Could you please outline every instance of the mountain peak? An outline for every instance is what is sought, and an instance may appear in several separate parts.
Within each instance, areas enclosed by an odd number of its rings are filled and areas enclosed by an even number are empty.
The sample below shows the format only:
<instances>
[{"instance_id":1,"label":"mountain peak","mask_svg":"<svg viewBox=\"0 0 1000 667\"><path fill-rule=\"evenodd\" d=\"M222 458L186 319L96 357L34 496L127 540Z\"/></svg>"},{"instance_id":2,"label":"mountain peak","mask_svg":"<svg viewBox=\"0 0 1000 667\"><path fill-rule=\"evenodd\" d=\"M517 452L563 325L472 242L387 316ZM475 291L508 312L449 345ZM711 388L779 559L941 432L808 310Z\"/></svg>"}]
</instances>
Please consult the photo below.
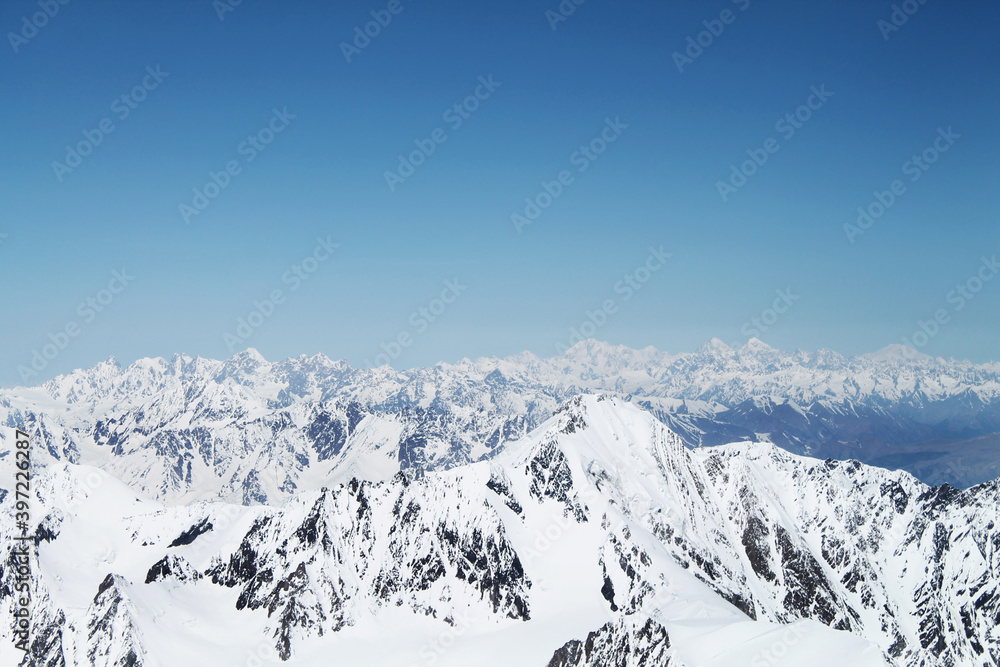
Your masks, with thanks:
<instances>
[{"instance_id":1,"label":"mountain peak","mask_svg":"<svg viewBox=\"0 0 1000 667\"><path fill-rule=\"evenodd\" d=\"M261 353L253 347L249 347L233 355L225 362L227 366L249 369L254 369L260 366L268 363Z\"/></svg>"},{"instance_id":2,"label":"mountain peak","mask_svg":"<svg viewBox=\"0 0 1000 667\"><path fill-rule=\"evenodd\" d=\"M221 368L217 377L220 379L228 377L233 378L239 378L241 382L252 378L259 373L262 368L269 365L266 359L254 348L250 347L235 354L225 361Z\"/></svg>"},{"instance_id":3,"label":"mountain peak","mask_svg":"<svg viewBox=\"0 0 1000 667\"><path fill-rule=\"evenodd\" d=\"M99 363L95 367L95 369L105 369L103 368L121 370L121 364L113 354L105 360Z\"/></svg>"},{"instance_id":4,"label":"mountain peak","mask_svg":"<svg viewBox=\"0 0 1000 667\"><path fill-rule=\"evenodd\" d=\"M698 349L698 353L705 354L722 354L728 356L733 353L733 349L719 338L713 337L699 348Z\"/></svg>"},{"instance_id":5,"label":"mountain peak","mask_svg":"<svg viewBox=\"0 0 1000 667\"><path fill-rule=\"evenodd\" d=\"M266 360L260 352L256 348L248 347L246 349L233 355L231 358L257 362L258 363L266 363Z\"/></svg>"},{"instance_id":6,"label":"mountain peak","mask_svg":"<svg viewBox=\"0 0 1000 667\"><path fill-rule=\"evenodd\" d=\"M548 420L518 442L511 443L499 457L498 461L516 460L518 466L540 456L550 456L553 448L560 450L562 455L578 462L572 466L581 472L576 478L586 478L582 471L590 468L595 461L599 468L608 470L617 469L636 479L642 476L639 469L664 463L664 457L673 458L686 456L684 447L679 437L642 408L612 393L598 392L578 395L563 402Z\"/></svg>"},{"instance_id":7,"label":"mountain peak","mask_svg":"<svg viewBox=\"0 0 1000 667\"><path fill-rule=\"evenodd\" d=\"M752 337L740 348L740 352L747 353L757 353L764 352L769 353L778 351L776 349L768 345L756 337Z\"/></svg>"}]
</instances>

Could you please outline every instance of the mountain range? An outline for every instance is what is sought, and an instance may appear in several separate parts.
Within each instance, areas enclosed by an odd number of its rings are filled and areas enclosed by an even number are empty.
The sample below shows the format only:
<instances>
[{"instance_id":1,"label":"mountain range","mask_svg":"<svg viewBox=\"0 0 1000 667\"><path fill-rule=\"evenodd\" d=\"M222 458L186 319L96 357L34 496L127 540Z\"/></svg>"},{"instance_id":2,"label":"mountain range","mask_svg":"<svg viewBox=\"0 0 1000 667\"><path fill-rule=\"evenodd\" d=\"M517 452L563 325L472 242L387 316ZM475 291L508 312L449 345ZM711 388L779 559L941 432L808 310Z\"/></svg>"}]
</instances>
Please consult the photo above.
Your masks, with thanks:
<instances>
[{"instance_id":1,"label":"mountain range","mask_svg":"<svg viewBox=\"0 0 1000 667\"><path fill-rule=\"evenodd\" d=\"M590 340L579 343L563 355L543 360L528 352L504 359L487 358L402 371L390 368L358 369L320 355L269 362L251 348L223 361L176 355L171 359L140 359L123 369L114 359L54 379L38 387L0 389L0 421L33 434L42 463L65 462L98 466L147 496L169 503L216 499L242 504L277 502L301 490L340 483L353 478L383 481L402 471L443 470L488 458L545 421L563 401L587 392L610 392L647 410L693 448L739 442L770 442L793 453L821 458L854 459L874 465L907 470L926 483L966 488L1000 476L1000 366L933 359L897 345L871 355L846 358L831 351L782 353L753 338L738 350L714 339L695 353L672 355L650 348L635 350ZM0 451L10 446L10 432L0 432Z\"/></svg>"},{"instance_id":2,"label":"mountain range","mask_svg":"<svg viewBox=\"0 0 1000 667\"><path fill-rule=\"evenodd\" d=\"M289 493L280 503L246 505L188 498L183 504L150 497L98 467L54 461L38 471L34 511L37 517L31 665L153 666L158 665L483 665L703 667L988 666L1000 663L1000 481L964 490L923 484L905 472L800 456L764 442L691 449L648 410L611 393L569 398L535 428L479 461L427 469L406 466L380 480L355 477ZM0 566L0 607L12 606L16 567L9 553L13 516L0 515L0 540L8 554ZM7 627L2 627L0 667L17 664ZM370 429L368 413L354 423L349 439ZM136 381L131 399L155 405ZM242 394L216 391L217 407ZM121 373L110 366L104 378L115 386Z\"/></svg>"}]
</instances>

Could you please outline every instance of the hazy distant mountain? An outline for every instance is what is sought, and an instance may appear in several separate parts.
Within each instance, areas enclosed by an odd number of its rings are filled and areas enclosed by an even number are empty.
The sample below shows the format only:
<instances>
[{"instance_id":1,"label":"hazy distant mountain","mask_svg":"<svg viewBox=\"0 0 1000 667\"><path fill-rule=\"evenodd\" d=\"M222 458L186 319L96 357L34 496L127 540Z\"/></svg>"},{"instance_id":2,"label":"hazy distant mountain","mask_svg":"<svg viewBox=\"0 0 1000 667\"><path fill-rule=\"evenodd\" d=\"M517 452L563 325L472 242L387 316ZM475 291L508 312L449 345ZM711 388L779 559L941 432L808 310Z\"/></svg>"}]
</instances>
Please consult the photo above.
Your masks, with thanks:
<instances>
[{"instance_id":1,"label":"hazy distant mountain","mask_svg":"<svg viewBox=\"0 0 1000 667\"><path fill-rule=\"evenodd\" d=\"M614 392L650 411L692 447L767 439L791 452L824 458L851 458L908 469L929 482L965 487L1000 476L1000 451L982 446L983 438L1000 432L1000 363L980 365L935 359L895 346L873 355L845 358L831 351L782 353L754 339L738 350L714 340L692 354L669 355L651 348L637 350L586 340L560 356L544 360L527 353L504 359L480 359L397 372L387 367L364 371L319 355L269 363L251 348L223 362L177 355L171 359L142 359L123 369L113 359L35 387L0 390L0 418L33 434L42 460L96 465L152 497L171 503L214 498L245 504L260 503L356 477L373 481L389 479L401 470L439 470L490 457L503 443L519 438L550 416L559 403L582 392Z\"/></svg>"}]
</instances>

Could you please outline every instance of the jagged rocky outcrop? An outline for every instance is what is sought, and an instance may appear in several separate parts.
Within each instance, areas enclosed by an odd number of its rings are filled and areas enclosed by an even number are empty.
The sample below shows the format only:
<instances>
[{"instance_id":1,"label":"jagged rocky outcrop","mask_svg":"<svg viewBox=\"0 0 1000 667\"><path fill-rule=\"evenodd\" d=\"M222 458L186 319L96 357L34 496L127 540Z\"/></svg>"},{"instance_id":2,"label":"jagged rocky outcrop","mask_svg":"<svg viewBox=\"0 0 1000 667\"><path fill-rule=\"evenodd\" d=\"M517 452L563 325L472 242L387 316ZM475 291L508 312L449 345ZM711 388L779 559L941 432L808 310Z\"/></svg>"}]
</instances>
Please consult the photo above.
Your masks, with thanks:
<instances>
[{"instance_id":1,"label":"jagged rocky outcrop","mask_svg":"<svg viewBox=\"0 0 1000 667\"><path fill-rule=\"evenodd\" d=\"M136 611L131 601L130 585L122 577L109 573L99 587L86 617L86 664L104 667L140 667L147 663L144 659L146 653L136 621Z\"/></svg>"},{"instance_id":2,"label":"jagged rocky outcrop","mask_svg":"<svg viewBox=\"0 0 1000 667\"><path fill-rule=\"evenodd\" d=\"M460 610L454 599L479 607L481 613L525 621L530 618L528 597L531 584L516 552L506 538L504 525L485 498L488 488L477 486L469 494L464 487L433 477L411 482L401 475L392 482L382 484L356 481L309 495L280 512L268 512L256 520L232 556L205 573L214 583L240 590L236 609L263 609L278 622L275 632L280 657L289 658L295 633L323 635L353 624L368 605L403 608L439 619L454 617Z\"/></svg>"},{"instance_id":3,"label":"jagged rocky outcrop","mask_svg":"<svg viewBox=\"0 0 1000 667\"><path fill-rule=\"evenodd\" d=\"M667 667L671 665L669 637L664 627L650 619L646 619L637 628L628 617L615 622L606 624L599 629L589 633L584 640L572 640L556 650L547 667Z\"/></svg>"}]
</instances>

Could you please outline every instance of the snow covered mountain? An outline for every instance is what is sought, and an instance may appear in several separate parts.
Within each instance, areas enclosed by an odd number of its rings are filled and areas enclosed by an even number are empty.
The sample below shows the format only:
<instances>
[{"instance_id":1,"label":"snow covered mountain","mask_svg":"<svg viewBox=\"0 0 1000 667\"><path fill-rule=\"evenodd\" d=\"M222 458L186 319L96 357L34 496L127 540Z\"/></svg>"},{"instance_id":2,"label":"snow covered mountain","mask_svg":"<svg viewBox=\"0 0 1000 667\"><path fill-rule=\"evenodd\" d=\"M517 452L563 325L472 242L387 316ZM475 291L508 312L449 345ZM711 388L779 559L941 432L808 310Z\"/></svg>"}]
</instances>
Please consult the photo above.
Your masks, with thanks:
<instances>
[{"instance_id":1,"label":"snow covered mountain","mask_svg":"<svg viewBox=\"0 0 1000 667\"><path fill-rule=\"evenodd\" d=\"M651 412L692 447L765 439L797 454L850 459L910 470L932 485L947 481L960 489L1000 476L1000 411L1000 365L948 362L895 347L870 356L847 359L830 351L784 354L754 339L736 351L714 339L696 353L671 356L653 349L635 350L588 340L560 356L542 360L528 353L505 359L481 359L398 372L386 367L362 371L320 355L269 363L251 348L223 362L177 355L171 359L142 359L123 369L113 360L54 379L40 387L0 390L0 421L31 433L45 462L63 461L98 466L150 497L174 504L215 498L242 504L276 502L297 492L358 478L371 481L387 480L401 470L441 470L490 457L504 443L520 438L550 416L560 403L581 392L615 392ZM9 433L0 431L0 452L10 447Z\"/></svg>"},{"instance_id":2,"label":"snow covered mountain","mask_svg":"<svg viewBox=\"0 0 1000 667\"><path fill-rule=\"evenodd\" d=\"M351 665L411 667L415 665L758 667L836 666L981 667L1000 663L1000 481L965 490L924 485L904 472L805 458L762 443L690 450L653 415L617 397L601 395L572 398L537 428L485 461L424 473L415 469L376 481L355 479L293 494L284 504L247 506L207 501L172 507L146 497L97 468L55 462L42 473L35 509L39 575L33 578L36 665ZM0 609L13 604L12 516L0 514ZM7 626L0 628L0 667L17 664Z\"/></svg>"}]
</instances>

